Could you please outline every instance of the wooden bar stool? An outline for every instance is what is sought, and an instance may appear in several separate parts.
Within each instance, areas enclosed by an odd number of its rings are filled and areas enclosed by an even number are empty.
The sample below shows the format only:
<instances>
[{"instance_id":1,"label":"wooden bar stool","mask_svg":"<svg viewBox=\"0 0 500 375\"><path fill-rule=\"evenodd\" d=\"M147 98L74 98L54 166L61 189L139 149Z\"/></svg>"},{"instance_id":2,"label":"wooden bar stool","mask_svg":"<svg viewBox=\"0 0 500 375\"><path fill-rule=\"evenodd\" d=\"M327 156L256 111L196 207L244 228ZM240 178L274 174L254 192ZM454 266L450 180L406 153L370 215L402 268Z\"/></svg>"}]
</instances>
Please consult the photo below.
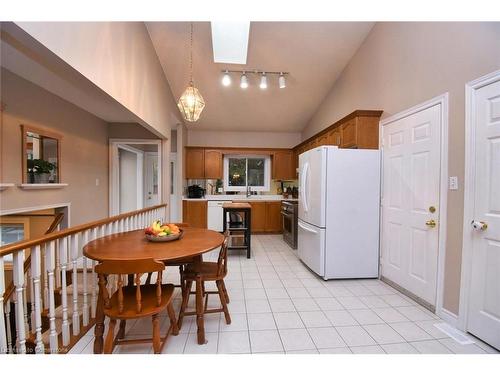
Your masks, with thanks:
<instances>
[{"instance_id":1,"label":"wooden bar stool","mask_svg":"<svg viewBox=\"0 0 500 375\"><path fill-rule=\"evenodd\" d=\"M164 264L151 259L131 260L105 261L94 267L99 277L99 292L104 302L104 315L110 318L109 328L104 345L104 353L112 353L115 345L137 343L152 342L155 355L160 353L170 333L177 335L178 329L172 304L172 299L174 288L173 284L161 284L162 272L165 268ZM152 316L152 339L124 340L125 321L142 317ZM159 313L167 309L170 321L170 326L165 336L162 339L160 331ZM107 285L109 275L118 275L115 293L110 297L108 292ZM155 284L147 283L141 286L141 275L157 272L157 279ZM115 338L114 333L117 319L120 319L120 330ZM124 275L133 275L128 284L124 286Z\"/></svg>"},{"instance_id":2,"label":"wooden bar stool","mask_svg":"<svg viewBox=\"0 0 500 375\"><path fill-rule=\"evenodd\" d=\"M186 284L183 293L181 309L179 315L179 325L181 325L184 316L192 315L196 315L196 311L186 311L190 295L193 282L200 278L202 284L207 281L215 281L217 287L217 291L205 291L203 287L203 295L205 298L203 313L216 313L223 312L227 324L231 324L231 319L227 305L229 302L229 296L223 280L227 274L227 253L229 237L227 229L224 234L225 238L219 253L217 262L201 262L187 265L182 272L182 278ZM215 309L208 309L208 294L218 294L221 304L221 308Z\"/></svg>"}]
</instances>

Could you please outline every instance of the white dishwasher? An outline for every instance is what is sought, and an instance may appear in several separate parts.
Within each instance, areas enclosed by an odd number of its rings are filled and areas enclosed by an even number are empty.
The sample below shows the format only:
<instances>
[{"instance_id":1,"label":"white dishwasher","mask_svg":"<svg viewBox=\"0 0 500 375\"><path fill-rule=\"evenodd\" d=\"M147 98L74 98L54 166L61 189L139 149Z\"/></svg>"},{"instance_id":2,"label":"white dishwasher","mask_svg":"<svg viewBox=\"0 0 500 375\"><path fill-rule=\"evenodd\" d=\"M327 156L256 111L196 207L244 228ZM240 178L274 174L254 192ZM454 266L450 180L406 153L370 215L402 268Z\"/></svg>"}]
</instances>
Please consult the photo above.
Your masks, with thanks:
<instances>
[{"instance_id":1,"label":"white dishwasher","mask_svg":"<svg viewBox=\"0 0 500 375\"><path fill-rule=\"evenodd\" d=\"M208 201L207 218L207 223L208 229L217 231L222 233L223 229L223 207L222 207L224 203L231 203L231 201Z\"/></svg>"}]
</instances>

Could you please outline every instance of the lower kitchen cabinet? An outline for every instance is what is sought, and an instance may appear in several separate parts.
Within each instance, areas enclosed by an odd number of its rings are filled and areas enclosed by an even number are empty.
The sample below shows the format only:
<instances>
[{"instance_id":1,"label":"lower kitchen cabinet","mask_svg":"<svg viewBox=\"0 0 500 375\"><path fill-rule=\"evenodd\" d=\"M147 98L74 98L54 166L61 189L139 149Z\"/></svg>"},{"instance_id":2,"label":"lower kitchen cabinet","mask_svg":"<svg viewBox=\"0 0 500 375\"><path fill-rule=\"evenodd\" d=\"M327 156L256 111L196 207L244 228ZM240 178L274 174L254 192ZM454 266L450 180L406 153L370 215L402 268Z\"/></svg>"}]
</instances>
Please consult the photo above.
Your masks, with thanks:
<instances>
[{"instance_id":1,"label":"lower kitchen cabinet","mask_svg":"<svg viewBox=\"0 0 500 375\"><path fill-rule=\"evenodd\" d=\"M260 233L265 232L266 226L266 202L248 202L251 206L251 229L252 233Z\"/></svg>"},{"instance_id":2,"label":"lower kitchen cabinet","mask_svg":"<svg viewBox=\"0 0 500 375\"><path fill-rule=\"evenodd\" d=\"M188 224L193 227L200 228L207 228L207 201L203 200L198 201L190 200L183 200L183 222Z\"/></svg>"},{"instance_id":3,"label":"lower kitchen cabinet","mask_svg":"<svg viewBox=\"0 0 500 375\"><path fill-rule=\"evenodd\" d=\"M280 201L266 202L260 202L251 201L247 202L251 205L251 227L252 233L278 233L282 232L281 203Z\"/></svg>"},{"instance_id":4,"label":"lower kitchen cabinet","mask_svg":"<svg viewBox=\"0 0 500 375\"><path fill-rule=\"evenodd\" d=\"M266 217L265 232L281 232L282 230L281 204L281 201L275 202L266 202Z\"/></svg>"}]
</instances>

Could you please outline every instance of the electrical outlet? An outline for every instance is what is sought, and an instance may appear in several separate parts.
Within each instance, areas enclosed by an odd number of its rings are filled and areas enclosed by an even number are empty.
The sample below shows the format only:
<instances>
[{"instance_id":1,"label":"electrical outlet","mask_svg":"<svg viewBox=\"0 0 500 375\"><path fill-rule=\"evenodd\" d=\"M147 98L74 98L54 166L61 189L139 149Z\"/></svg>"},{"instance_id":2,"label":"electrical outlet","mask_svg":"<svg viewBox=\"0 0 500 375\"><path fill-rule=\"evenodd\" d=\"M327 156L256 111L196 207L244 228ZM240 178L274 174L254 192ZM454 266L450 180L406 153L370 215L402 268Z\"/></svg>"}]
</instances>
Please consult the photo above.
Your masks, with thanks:
<instances>
[{"instance_id":1,"label":"electrical outlet","mask_svg":"<svg viewBox=\"0 0 500 375\"><path fill-rule=\"evenodd\" d=\"M456 176L453 176L449 177L449 190L458 190L458 177Z\"/></svg>"},{"instance_id":2,"label":"electrical outlet","mask_svg":"<svg viewBox=\"0 0 500 375\"><path fill-rule=\"evenodd\" d=\"M95 180L95 186L99 186L100 182L100 181L97 177Z\"/></svg>"}]
</instances>

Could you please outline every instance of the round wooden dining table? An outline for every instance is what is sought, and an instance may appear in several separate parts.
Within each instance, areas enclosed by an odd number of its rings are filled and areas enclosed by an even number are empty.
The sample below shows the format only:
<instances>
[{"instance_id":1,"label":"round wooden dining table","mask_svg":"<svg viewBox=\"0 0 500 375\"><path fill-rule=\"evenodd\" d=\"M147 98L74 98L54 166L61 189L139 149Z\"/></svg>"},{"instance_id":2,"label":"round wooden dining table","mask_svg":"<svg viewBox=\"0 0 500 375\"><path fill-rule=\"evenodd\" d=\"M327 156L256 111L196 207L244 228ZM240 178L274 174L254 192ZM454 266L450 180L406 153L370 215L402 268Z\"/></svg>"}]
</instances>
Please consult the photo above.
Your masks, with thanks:
<instances>
[{"instance_id":1,"label":"round wooden dining table","mask_svg":"<svg viewBox=\"0 0 500 375\"><path fill-rule=\"evenodd\" d=\"M86 257L99 262L110 260L129 260L152 259L164 262L179 260L183 258L193 258L195 263L202 261L202 254L208 252L221 246L224 240L224 236L218 232L206 229L185 227L183 235L179 240L167 242L151 242L146 239L143 230L132 231L114 234L91 241L83 248L83 253ZM203 314L203 291L201 275L196 281L196 311L198 331L198 344L206 344ZM104 319L103 300L99 292L96 309L96 325L95 330L94 353L102 353L103 347Z\"/></svg>"}]
</instances>

